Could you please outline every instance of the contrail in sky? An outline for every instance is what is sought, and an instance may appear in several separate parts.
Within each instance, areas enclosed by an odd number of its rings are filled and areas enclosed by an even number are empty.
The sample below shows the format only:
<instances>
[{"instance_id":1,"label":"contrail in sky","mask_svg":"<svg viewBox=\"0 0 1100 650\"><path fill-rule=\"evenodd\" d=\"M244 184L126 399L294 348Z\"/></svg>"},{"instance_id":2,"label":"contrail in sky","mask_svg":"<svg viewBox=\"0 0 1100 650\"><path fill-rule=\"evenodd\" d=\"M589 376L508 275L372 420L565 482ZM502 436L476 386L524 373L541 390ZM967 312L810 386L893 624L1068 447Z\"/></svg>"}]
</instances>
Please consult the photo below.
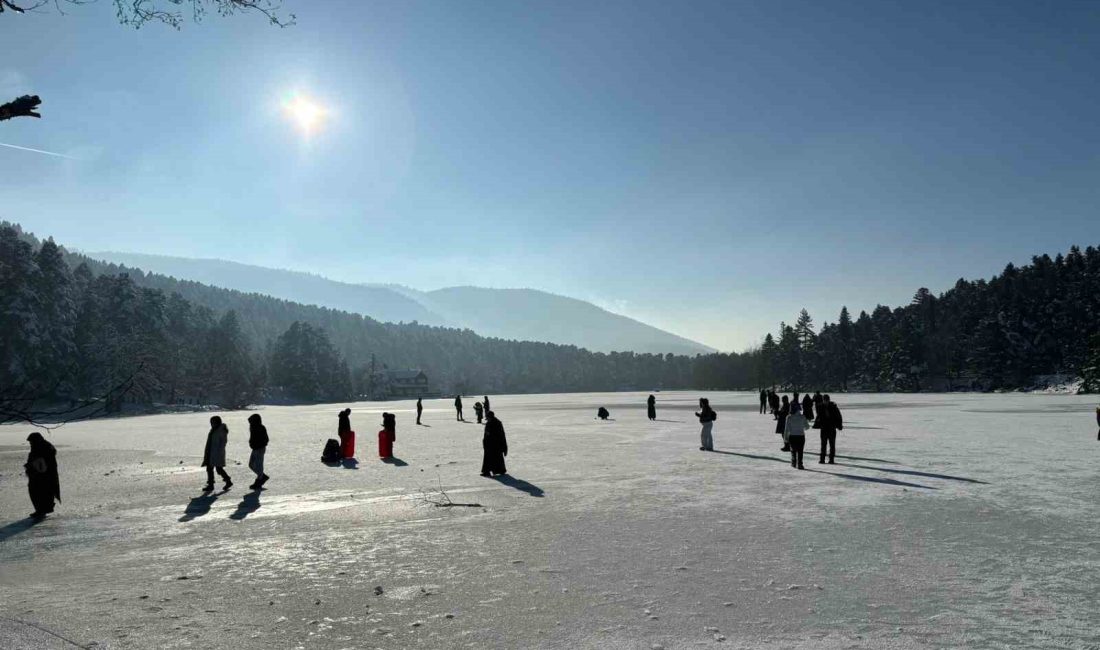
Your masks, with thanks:
<instances>
[{"instance_id":1,"label":"contrail in sky","mask_svg":"<svg viewBox=\"0 0 1100 650\"><path fill-rule=\"evenodd\" d=\"M26 147L0 142L0 146L6 147L14 149L43 154L72 160L77 160L74 157L59 153Z\"/></svg>"}]
</instances>

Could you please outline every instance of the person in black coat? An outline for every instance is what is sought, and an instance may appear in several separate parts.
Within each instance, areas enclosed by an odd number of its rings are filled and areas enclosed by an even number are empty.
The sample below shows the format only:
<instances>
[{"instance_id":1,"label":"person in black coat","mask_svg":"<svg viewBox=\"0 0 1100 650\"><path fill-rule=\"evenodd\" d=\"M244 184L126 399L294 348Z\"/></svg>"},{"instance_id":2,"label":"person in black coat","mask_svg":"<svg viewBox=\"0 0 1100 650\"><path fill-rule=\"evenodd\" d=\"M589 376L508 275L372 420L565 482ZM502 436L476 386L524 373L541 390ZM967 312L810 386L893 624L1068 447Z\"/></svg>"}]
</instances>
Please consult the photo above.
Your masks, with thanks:
<instances>
[{"instance_id":1,"label":"person in black coat","mask_svg":"<svg viewBox=\"0 0 1100 650\"><path fill-rule=\"evenodd\" d=\"M341 458L355 458L355 433L351 427L350 420L351 408L346 408L338 413L338 436L340 440L340 448Z\"/></svg>"},{"instance_id":2,"label":"person in black coat","mask_svg":"<svg viewBox=\"0 0 1100 650\"><path fill-rule=\"evenodd\" d=\"M809 393L808 393L803 396L801 407L802 413L806 418L808 420L812 422L814 418L814 403L812 398Z\"/></svg>"},{"instance_id":3,"label":"person in black coat","mask_svg":"<svg viewBox=\"0 0 1100 650\"><path fill-rule=\"evenodd\" d=\"M713 446L713 423L717 420L717 415L710 405L708 398L700 398L699 403L700 411L694 413L701 425L700 438L701 443L700 450L705 451L714 451Z\"/></svg>"},{"instance_id":4,"label":"person in black coat","mask_svg":"<svg viewBox=\"0 0 1100 650\"><path fill-rule=\"evenodd\" d=\"M821 448L819 463L825 463L828 454L828 464L834 464L836 435L838 430L843 430L843 422L842 415L837 405L832 402L829 395L824 395L821 406L818 411L814 426L820 430Z\"/></svg>"},{"instance_id":5,"label":"person in black coat","mask_svg":"<svg viewBox=\"0 0 1100 650\"><path fill-rule=\"evenodd\" d=\"M264 458L269 439L266 428L263 424L260 414L254 413L248 417L249 429L249 446L251 450L248 466L256 475L256 479L249 489L258 490L271 478L264 472Z\"/></svg>"},{"instance_id":6,"label":"person in black coat","mask_svg":"<svg viewBox=\"0 0 1100 650\"><path fill-rule=\"evenodd\" d=\"M768 400L768 396L767 392L763 389L761 389L759 395L759 403L760 401L759 413L762 414L766 413Z\"/></svg>"},{"instance_id":7,"label":"person in black coat","mask_svg":"<svg viewBox=\"0 0 1100 650\"><path fill-rule=\"evenodd\" d=\"M54 511L54 500L61 501L55 446L50 443L38 432L32 432L27 439L31 448L25 465L25 469L28 479L28 492L35 510L30 516L38 521Z\"/></svg>"},{"instance_id":8,"label":"person in black coat","mask_svg":"<svg viewBox=\"0 0 1100 650\"><path fill-rule=\"evenodd\" d=\"M790 402L788 396L784 395L782 398L782 404L777 411L776 418L776 423L777 421L775 432L781 435L784 433L787 417L790 412ZM781 448L781 451L790 451L790 447L786 440L784 440L784 444Z\"/></svg>"},{"instance_id":9,"label":"person in black coat","mask_svg":"<svg viewBox=\"0 0 1100 650\"><path fill-rule=\"evenodd\" d=\"M778 412L780 408L780 400L778 394L773 390L769 391L768 399L771 411L774 417L774 419L778 419Z\"/></svg>"},{"instance_id":10,"label":"person in black coat","mask_svg":"<svg viewBox=\"0 0 1100 650\"><path fill-rule=\"evenodd\" d=\"M647 416L650 421L656 420L656 401L654 395L650 394L647 400Z\"/></svg>"},{"instance_id":11,"label":"person in black coat","mask_svg":"<svg viewBox=\"0 0 1100 650\"><path fill-rule=\"evenodd\" d=\"M610 416L609 410L602 406L598 408L597 417L601 420L608 420Z\"/></svg>"},{"instance_id":12,"label":"person in black coat","mask_svg":"<svg viewBox=\"0 0 1100 650\"><path fill-rule=\"evenodd\" d=\"M487 413L490 409L490 402L488 396L484 396L482 404L485 411Z\"/></svg>"},{"instance_id":13,"label":"person in black coat","mask_svg":"<svg viewBox=\"0 0 1100 650\"><path fill-rule=\"evenodd\" d=\"M421 426L421 420L423 409L422 398L418 398L416 405L416 424Z\"/></svg>"},{"instance_id":14,"label":"person in black coat","mask_svg":"<svg viewBox=\"0 0 1100 650\"><path fill-rule=\"evenodd\" d=\"M486 415L487 421L484 428L483 445L483 464L481 470L481 476L500 475L508 474L505 464L505 458L508 452L507 440L502 422L496 418L492 411L488 411Z\"/></svg>"},{"instance_id":15,"label":"person in black coat","mask_svg":"<svg viewBox=\"0 0 1100 650\"><path fill-rule=\"evenodd\" d=\"M463 412L463 407L461 397L460 395L454 399L454 404L456 411L456 421L464 421Z\"/></svg>"}]
</instances>

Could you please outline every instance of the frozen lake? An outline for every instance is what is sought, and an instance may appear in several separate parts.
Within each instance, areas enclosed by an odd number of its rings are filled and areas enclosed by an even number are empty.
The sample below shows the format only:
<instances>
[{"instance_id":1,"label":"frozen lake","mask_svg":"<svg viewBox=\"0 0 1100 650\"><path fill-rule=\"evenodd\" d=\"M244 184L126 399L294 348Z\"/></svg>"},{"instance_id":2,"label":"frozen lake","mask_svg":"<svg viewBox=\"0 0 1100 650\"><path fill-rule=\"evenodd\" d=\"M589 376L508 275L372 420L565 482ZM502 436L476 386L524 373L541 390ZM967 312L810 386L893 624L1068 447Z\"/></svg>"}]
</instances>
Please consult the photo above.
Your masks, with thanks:
<instances>
[{"instance_id":1,"label":"frozen lake","mask_svg":"<svg viewBox=\"0 0 1100 650\"><path fill-rule=\"evenodd\" d=\"M510 483L479 477L481 427L455 422L449 399L426 402L425 427L416 427L411 402L351 405L360 463L358 469L329 468L318 461L324 440L335 436L337 405L262 408L272 442L267 454L268 490L250 493L246 413L228 413L231 490L203 500L201 459L209 414L162 415L71 424L47 436L58 447L63 500L54 516L33 527L23 517L31 510L22 473L28 427L0 427L0 628L17 635L12 619L35 623L77 642L101 648L695 648L1096 648L1100 642L1100 490L1094 396L1002 395L838 395L847 427L839 434L837 465L818 465L816 431L809 431L805 473L790 468L770 416L758 415L756 394L658 393L658 422L645 420L645 393L490 397L508 435ZM699 395L709 396L719 415L714 434L717 453L701 453L694 411ZM383 409L398 413L396 465L378 462L375 443ZM481 507L437 508L422 496L442 486L453 501ZM615 421L594 420L599 405L608 406ZM42 647L72 647L57 639Z\"/></svg>"}]
</instances>

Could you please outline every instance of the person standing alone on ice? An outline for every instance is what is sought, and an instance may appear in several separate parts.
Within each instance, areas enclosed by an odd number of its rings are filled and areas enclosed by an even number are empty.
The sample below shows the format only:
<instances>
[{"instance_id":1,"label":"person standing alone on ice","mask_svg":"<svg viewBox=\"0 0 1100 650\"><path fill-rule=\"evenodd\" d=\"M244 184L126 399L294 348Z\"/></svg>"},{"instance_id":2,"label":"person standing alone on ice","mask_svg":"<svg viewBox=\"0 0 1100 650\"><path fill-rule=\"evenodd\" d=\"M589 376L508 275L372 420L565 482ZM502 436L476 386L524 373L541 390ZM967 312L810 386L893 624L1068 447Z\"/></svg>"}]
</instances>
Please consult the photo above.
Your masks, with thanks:
<instances>
[{"instance_id":1,"label":"person standing alone on ice","mask_svg":"<svg viewBox=\"0 0 1100 650\"><path fill-rule=\"evenodd\" d=\"M764 389L760 389L759 398L760 405L759 410L759 414L765 414L767 409L768 395Z\"/></svg>"},{"instance_id":2,"label":"person standing alone on ice","mask_svg":"<svg viewBox=\"0 0 1100 650\"><path fill-rule=\"evenodd\" d=\"M262 423L261 414L255 413L248 417L249 429L249 444L251 451L248 466L256 475L256 479L249 489L256 490L260 489L269 480L269 476L264 472L264 458L269 439L266 428Z\"/></svg>"},{"instance_id":3,"label":"person standing alone on ice","mask_svg":"<svg viewBox=\"0 0 1100 650\"><path fill-rule=\"evenodd\" d=\"M488 411L486 415L487 421L484 428L483 443L483 463L480 476L503 475L507 473L504 459L508 452L507 442L502 422L496 418L492 411Z\"/></svg>"},{"instance_id":4,"label":"person standing alone on ice","mask_svg":"<svg viewBox=\"0 0 1100 650\"><path fill-rule=\"evenodd\" d=\"M701 443L700 450L707 451L713 451L713 440L712 435L713 423L717 418L717 414L710 406L708 398L700 398L699 402L700 412L695 413L701 424Z\"/></svg>"},{"instance_id":5,"label":"person standing alone on ice","mask_svg":"<svg viewBox=\"0 0 1100 650\"><path fill-rule=\"evenodd\" d=\"M843 430L843 422L842 415L837 405L831 401L830 396L825 394L818 412L814 426L820 430L821 448L819 463L825 463L827 447L828 447L828 464L834 464L836 436L838 430Z\"/></svg>"},{"instance_id":6,"label":"person standing alone on ice","mask_svg":"<svg viewBox=\"0 0 1100 650\"><path fill-rule=\"evenodd\" d=\"M805 469L803 465L803 458L805 443L805 432L811 426L801 412L801 408L797 402L791 405L791 412L786 418L784 433L784 440L791 453L791 466L800 469Z\"/></svg>"},{"instance_id":7,"label":"person standing alone on ice","mask_svg":"<svg viewBox=\"0 0 1100 650\"><path fill-rule=\"evenodd\" d=\"M416 424L421 426L421 418L423 410L422 398L418 398L416 405Z\"/></svg>"},{"instance_id":8,"label":"person standing alone on ice","mask_svg":"<svg viewBox=\"0 0 1100 650\"><path fill-rule=\"evenodd\" d=\"M225 470L226 458L226 449L228 434L228 427L224 424L219 416L211 416L210 421L211 428L208 434L203 459L202 466L206 468L207 478L207 483L203 491L209 492L214 490L214 471L224 480L223 490L228 490L232 485L232 480Z\"/></svg>"},{"instance_id":9,"label":"person standing alone on ice","mask_svg":"<svg viewBox=\"0 0 1100 650\"><path fill-rule=\"evenodd\" d=\"M56 459L56 449L52 444L45 440L41 433L33 432L27 438L31 448L24 467L28 478L28 492L35 511L29 516L36 520L41 520L54 511L54 500L60 501L59 475Z\"/></svg>"},{"instance_id":10,"label":"person standing alone on ice","mask_svg":"<svg viewBox=\"0 0 1100 650\"><path fill-rule=\"evenodd\" d=\"M654 395L650 394L647 400L647 415L649 420L652 421L656 420L656 401Z\"/></svg>"},{"instance_id":11,"label":"person standing alone on ice","mask_svg":"<svg viewBox=\"0 0 1100 650\"><path fill-rule=\"evenodd\" d=\"M454 404L456 411L456 421L464 421L463 414L463 409L461 397L459 394L455 399Z\"/></svg>"}]
</instances>

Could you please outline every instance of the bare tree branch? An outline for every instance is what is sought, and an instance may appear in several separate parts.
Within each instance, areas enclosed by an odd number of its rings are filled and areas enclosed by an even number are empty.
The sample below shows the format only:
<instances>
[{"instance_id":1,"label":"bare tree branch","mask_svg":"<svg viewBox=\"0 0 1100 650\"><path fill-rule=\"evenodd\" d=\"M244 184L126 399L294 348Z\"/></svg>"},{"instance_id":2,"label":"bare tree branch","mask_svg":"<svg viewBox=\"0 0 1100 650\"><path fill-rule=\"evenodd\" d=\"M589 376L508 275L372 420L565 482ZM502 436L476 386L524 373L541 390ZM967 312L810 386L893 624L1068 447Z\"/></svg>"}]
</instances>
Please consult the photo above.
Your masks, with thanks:
<instances>
[{"instance_id":1,"label":"bare tree branch","mask_svg":"<svg viewBox=\"0 0 1100 650\"><path fill-rule=\"evenodd\" d=\"M280 14L282 0L112 0L120 23L138 28L149 22L160 22L179 29L184 22L184 8L189 7L192 22L200 22L211 11L223 17L239 13L255 12L262 15L274 26L285 27L295 23L295 15L289 14L284 17ZM0 15L6 10L23 14L52 3L58 12L64 14L63 5L79 5L92 4L98 0L29 0L31 4L18 0L0 0Z\"/></svg>"},{"instance_id":2,"label":"bare tree branch","mask_svg":"<svg viewBox=\"0 0 1100 650\"><path fill-rule=\"evenodd\" d=\"M179 7L190 6L192 22L200 22L211 7L219 15L224 17L240 13L254 12L263 15L270 24L279 27L287 27L296 23L295 14L287 14L285 18L280 15L282 4L280 0L113 0L118 20L122 24L139 28L149 22L160 22L180 30L184 21L182 12ZM0 122L15 117L42 117L36 110L41 101L37 95L26 95L0 106ZM51 0L33 0L33 4L15 4L15 0L0 0L0 16L6 11L23 14L49 4ZM64 14L63 4L78 5L91 4L98 0L52 0L58 13Z\"/></svg>"},{"instance_id":3,"label":"bare tree branch","mask_svg":"<svg viewBox=\"0 0 1100 650\"><path fill-rule=\"evenodd\" d=\"M136 378L144 367L140 364L130 375L101 395L72 402L68 407L54 409L36 406L45 400L44 396L53 394L61 383L48 390L41 389L35 390L25 387L18 387L5 393L0 393L0 424L20 422L49 432L71 422L96 418L110 413L112 405L134 389Z\"/></svg>"},{"instance_id":4,"label":"bare tree branch","mask_svg":"<svg viewBox=\"0 0 1100 650\"><path fill-rule=\"evenodd\" d=\"M466 503L454 502L442 487L441 480L437 477L438 489L428 491L423 488L419 490L420 493L417 499L422 502L437 507L445 508L454 507L484 507L479 503Z\"/></svg>"}]
</instances>

